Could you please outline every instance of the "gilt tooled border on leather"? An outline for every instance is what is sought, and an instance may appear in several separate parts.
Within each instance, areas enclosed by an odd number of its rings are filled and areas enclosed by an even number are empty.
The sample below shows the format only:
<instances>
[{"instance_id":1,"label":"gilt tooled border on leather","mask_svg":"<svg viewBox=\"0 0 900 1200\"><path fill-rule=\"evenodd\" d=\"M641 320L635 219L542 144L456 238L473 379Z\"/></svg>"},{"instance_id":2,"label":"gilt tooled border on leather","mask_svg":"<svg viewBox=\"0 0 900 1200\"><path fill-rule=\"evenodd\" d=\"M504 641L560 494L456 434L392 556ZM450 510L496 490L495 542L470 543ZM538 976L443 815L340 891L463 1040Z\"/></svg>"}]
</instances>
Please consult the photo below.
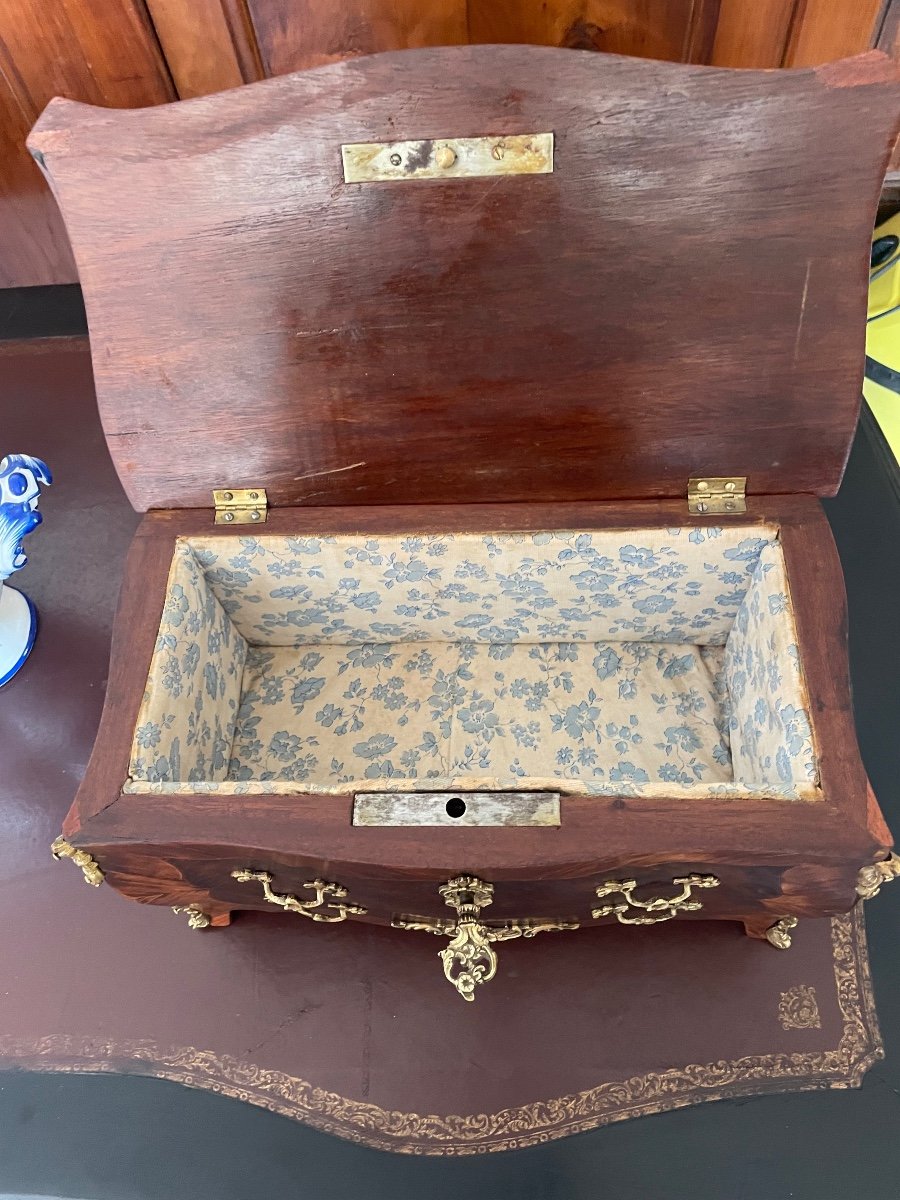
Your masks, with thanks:
<instances>
[{"instance_id":1,"label":"gilt tooled border on leather","mask_svg":"<svg viewBox=\"0 0 900 1200\"><path fill-rule=\"evenodd\" d=\"M862 916L858 909L847 916L831 918L833 964L843 1032L836 1048L809 1053L775 1053L673 1068L601 1084L581 1092L488 1113L439 1115L388 1110L331 1092L293 1076L192 1047L163 1048L149 1041L111 1041L60 1035L34 1039L0 1038L0 1058L28 1070L70 1073L135 1073L212 1091L291 1117L319 1130L374 1148L418 1155L463 1155L528 1147L632 1117L653 1114L701 1102L760 1093L858 1086L867 1070L884 1055L875 1011Z\"/></svg>"}]
</instances>

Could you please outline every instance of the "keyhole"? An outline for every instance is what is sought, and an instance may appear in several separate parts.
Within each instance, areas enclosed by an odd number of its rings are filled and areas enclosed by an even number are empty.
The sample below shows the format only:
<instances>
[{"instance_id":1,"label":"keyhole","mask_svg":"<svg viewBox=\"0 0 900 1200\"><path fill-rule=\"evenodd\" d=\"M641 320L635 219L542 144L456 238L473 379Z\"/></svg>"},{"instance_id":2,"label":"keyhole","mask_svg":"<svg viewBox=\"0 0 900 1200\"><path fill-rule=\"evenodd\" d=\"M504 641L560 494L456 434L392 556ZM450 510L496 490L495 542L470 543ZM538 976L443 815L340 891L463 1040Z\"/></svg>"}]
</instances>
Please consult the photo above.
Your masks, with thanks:
<instances>
[{"instance_id":1,"label":"keyhole","mask_svg":"<svg viewBox=\"0 0 900 1200\"><path fill-rule=\"evenodd\" d=\"M467 807L465 802L459 797L451 797L446 804L446 812L451 818L458 819L464 815Z\"/></svg>"}]
</instances>

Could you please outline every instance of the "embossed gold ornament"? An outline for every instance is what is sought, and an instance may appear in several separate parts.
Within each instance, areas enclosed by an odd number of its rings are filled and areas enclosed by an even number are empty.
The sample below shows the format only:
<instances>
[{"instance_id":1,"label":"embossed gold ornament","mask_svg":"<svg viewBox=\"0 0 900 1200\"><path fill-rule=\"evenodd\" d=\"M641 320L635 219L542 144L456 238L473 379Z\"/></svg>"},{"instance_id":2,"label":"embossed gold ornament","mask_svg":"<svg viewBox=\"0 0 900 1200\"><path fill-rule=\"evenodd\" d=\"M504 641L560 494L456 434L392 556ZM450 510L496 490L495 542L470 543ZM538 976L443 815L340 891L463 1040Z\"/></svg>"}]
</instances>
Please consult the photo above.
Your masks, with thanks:
<instances>
[{"instance_id":1,"label":"embossed gold ornament","mask_svg":"<svg viewBox=\"0 0 900 1200\"><path fill-rule=\"evenodd\" d=\"M420 931L451 937L450 943L439 952L446 978L466 1001L474 1001L475 988L495 978L498 962L492 943L521 937L530 938L541 932L579 929L578 922L515 920L488 924L480 920L481 909L492 903L494 886L473 876L457 876L440 887L439 892L447 905L457 910L457 918L433 918L425 916L401 916L393 919L392 927Z\"/></svg>"},{"instance_id":2,"label":"embossed gold ornament","mask_svg":"<svg viewBox=\"0 0 900 1200\"><path fill-rule=\"evenodd\" d=\"M199 930L209 927L211 923L211 918L197 905L191 905L187 906L177 906L172 908L173 913L178 914L186 914L188 917L188 924L191 929Z\"/></svg>"},{"instance_id":3,"label":"embossed gold ornament","mask_svg":"<svg viewBox=\"0 0 900 1200\"><path fill-rule=\"evenodd\" d=\"M50 847L53 857L58 860L69 857L81 870L87 883L96 887L101 885L104 880L104 874L98 864L87 851L73 847L64 837L57 837Z\"/></svg>"},{"instance_id":4,"label":"embossed gold ornament","mask_svg":"<svg viewBox=\"0 0 900 1200\"><path fill-rule=\"evenodd\" d=\"M781 950L786 950L790 948L792 943L791 931L798 925L798 918L791 916L786 916L774 923L765 933L766 940L774 947Z\"/></svg>"},{"instance_id":5,"label":"embossed gold ornament","mask_svg":"<svg viewBox=\"0 0 900 1200\"><path fill-rule=\"evenodd\" d=\"M270 887L274 877L267 872L259 872L248 869L239 869L232 872L232 878L240 882L258 881L262 883L264 896L268 902L321 923L338 923L346 920L349 915L362 915L367 912L367 908L354 904L326 902L326 897L331 897L340 902L349 895L346 887L319 879L304 883L302 887L315 891L315 897L308 900L301 900L292 895L275 893Z\"/></svg>"},{"instance_id":6,"label":"embossed gold ornament","mask_svg":"<svg viewBox=\"0 0 900 1200\"><path fill-rule=\"evenodd\" d=\"M882 885L900 876L900 856L892 852L887 859L863 867L858 873L856 887L857 895L863 899L870 899L877 895Z\"/></svg>"},{"instance_id":7,"label":"embossed gold ornament","mask_svg":"<svg viewBox=\"0 0 900 1200\"><path fill-rule=\"evenodd\" d=\"M694 874L675 878L671 882L681 890L672 897L657 896L644 900L634 895L638 883L635 879L607 880L595 890L598 900L617 893L624 898L620 901L603 905L591 910L594 919L612 915L623 925L647 925L670 920L682 912L694 912L702 909L702 902L691 898L693 888L711 888L719 886L720 881L715 876Z\"/></svg>"},{"instance_id":8,"label":"embossed gold ornament","mask_svg":"<svg viewBox=\"0 0 900 1200\"><path fill-rule=\"evenodd\" d=\"M812 985L798 984L781 993L778 1009L779 1020L783 1029L821 1029L821 1022L815 989Z\"/></svg>"}]
</instances>

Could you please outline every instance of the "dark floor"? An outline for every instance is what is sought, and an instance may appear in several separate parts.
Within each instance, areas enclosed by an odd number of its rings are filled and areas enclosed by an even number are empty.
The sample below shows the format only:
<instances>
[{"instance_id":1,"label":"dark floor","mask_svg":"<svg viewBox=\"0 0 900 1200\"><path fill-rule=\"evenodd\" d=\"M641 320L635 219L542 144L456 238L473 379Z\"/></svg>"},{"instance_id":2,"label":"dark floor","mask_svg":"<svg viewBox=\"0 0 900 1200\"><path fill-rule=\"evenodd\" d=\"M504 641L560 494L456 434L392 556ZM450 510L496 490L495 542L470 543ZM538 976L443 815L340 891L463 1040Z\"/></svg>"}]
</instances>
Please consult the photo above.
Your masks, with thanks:
<instances>
[{"instance_id":1,"label":"dark floor","mask_svg":"<svg viewBox=\"0 0 900 1200\"><path fill-rule=\"evenodd\" d=\"M0 1073L0 1191L62 1196L188 1200L267 1200L284 1197L337 1198L423 1196L431 1200L491 1200L495 1198L589 1200L608 1195L630 1200L782 1200L845 1200L862 1195L894 1196L900 1192L900 888L898 884L867 907L873 974L887 1057L868 1074L860 1091L820 1092L715 1103L619 1124L535 1149L468 1159L408 1159L356 1147L239 1102L149 1079ZM858 729L865 762L888 819L900 831L900 481L871 423L863 422L840 496L826 505L843 560L849 594L851 662ZM77 333L71 294L55 299L45 328L23 316L33 298L0 294L0 337L33 332ZM88 949L83 969L92 969Z\"/></svg>"}]
</instances>

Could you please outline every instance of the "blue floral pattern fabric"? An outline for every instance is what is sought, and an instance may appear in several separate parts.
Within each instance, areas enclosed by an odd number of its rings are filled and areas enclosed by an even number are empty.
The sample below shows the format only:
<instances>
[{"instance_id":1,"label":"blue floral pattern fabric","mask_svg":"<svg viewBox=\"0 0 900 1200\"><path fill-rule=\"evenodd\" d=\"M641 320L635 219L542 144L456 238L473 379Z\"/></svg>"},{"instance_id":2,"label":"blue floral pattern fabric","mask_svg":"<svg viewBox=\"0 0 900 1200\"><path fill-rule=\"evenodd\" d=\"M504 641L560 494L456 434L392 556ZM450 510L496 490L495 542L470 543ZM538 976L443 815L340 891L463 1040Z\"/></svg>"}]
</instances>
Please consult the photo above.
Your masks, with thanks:
<instances>
[{"instance_id":1,"label":"blue floral pattern fabric","mask_svg":"<svg viewBox=\"0 0 900 1200\"><path fill-rule=\"evenodd\" d=\"M220 780L226 779L247 647L211 591L189 547L180 544L173 561L161 623L148 682L137 723L132 751L131 776L153 782Z\"/></svg>"},{"instance_id":2,"label":"blue floral pattern fabric","mask_svg":"<svg viewBox=\"0 0 900 1200\"><path fill-rule=\"evenodd\" d=\"M817 771L800 661L783 559L777 545L765 546L754 568L751 585L726 642L724 672L730 707L729 731L735 776L773 784L816 782Z\"/></svg>"},{"instance_id":3,"label":"blue floral pattern fabric","mask_svg":"<svg viewBox=\"0 0 900 1200\"><path fill-rule=\"evenodd\" d=\"M229 778L340 782L353 780L418 779L482 775L520 780L546 775L635 783L659 781L683 785L732 779L723 709L722 647L661 646L653 643L556 643L552 644L396 643L342 647L323 645L302 653L286 648L251 648L229 771Z\"/></svg>"},{"instance_id":4,"label":"blue floral pattern fabric","mask_svg":"<svg viewBox=\"0 0 900 1200\"><path fill-rule=\"evenodd\" d=\"M202 537L179 541L148 686L137 729L128 791L184 790L259 793L431 787L548 787L594 794L813 797L816 767L781 551L769 526L444 536Z\"/></svg>"},{"instance_id":5,"label":"blue floral pattern fabric","mask_svg":"<svg viewBox=\"0 0 900 1200\"><path fill-rule=\"evenodd\" d=\"M378 536L192 538L191 546L215 594L246 640L255 645L281 645L463 641L489 642L636 641L723 644L744 597L761 550L773 534L766 527L708 528L613 532L570 532Z\"/></svg>"}]
</instances>

